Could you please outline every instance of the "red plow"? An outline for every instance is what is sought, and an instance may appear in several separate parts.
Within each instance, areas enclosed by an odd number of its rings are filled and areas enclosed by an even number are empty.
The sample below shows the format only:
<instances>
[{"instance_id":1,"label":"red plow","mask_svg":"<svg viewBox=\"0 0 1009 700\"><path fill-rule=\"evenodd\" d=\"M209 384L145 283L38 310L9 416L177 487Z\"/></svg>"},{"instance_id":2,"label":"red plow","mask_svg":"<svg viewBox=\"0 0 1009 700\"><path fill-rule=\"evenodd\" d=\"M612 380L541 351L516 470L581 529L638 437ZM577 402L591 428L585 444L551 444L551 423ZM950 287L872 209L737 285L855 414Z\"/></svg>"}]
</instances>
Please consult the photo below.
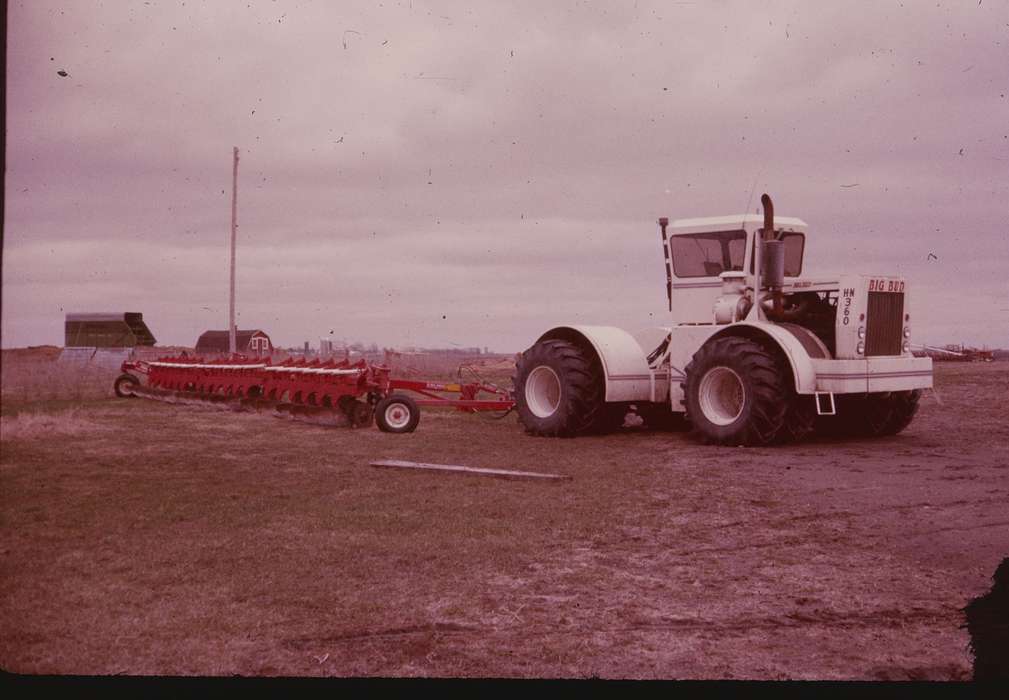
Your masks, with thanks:
<instances>
[{"instance_id":1,"label":"red plow","mask_svg":"<svg viewBox=\"0 0 1009 700\"><path fill-rule=\"evenodd\" d=\"M510 392L487 382L447 383L392 378L390 367L359 361L286 360L275 365L269 360L239 356L214 361L182 356L161 358L156 361L126 361L114 385L116 396L150 398L174 403L214 405L233 410L270 411L278 415L323 425L368 426L374 421L383 432L404 433L415 431L420 418L420 407L447 407L466 412L494 411L506 414L515 406ZM146 385L139 377L146 376Z\"/></svg>"}]
</instances>

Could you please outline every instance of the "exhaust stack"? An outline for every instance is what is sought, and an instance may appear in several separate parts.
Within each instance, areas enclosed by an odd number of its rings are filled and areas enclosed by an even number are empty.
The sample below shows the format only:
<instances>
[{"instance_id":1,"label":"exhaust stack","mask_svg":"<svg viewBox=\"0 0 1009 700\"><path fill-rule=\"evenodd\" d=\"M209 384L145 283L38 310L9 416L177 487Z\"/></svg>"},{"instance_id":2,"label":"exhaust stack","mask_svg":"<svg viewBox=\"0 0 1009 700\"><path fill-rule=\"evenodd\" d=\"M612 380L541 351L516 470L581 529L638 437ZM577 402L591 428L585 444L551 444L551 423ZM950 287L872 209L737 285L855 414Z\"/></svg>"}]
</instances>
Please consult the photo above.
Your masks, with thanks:
<instances>
[{"instance_id":1,"label":"exhaust stack","mask_svg":"<svg viewBox=\"0 0 1009 700\"><path fill-rule=\"evenodd\" d=\"M773 239L774 231L774 212L773 203L768 194L764 193L761 198L761 203L764 215L764 220L762 232L762 237L765 241Z\"/></svg>"},{"instance_id":2,"label":"exhaust stack","mask_svg":"<svg viewBox=\"0 0 1009 700\"><path fill-rule=\"evenodd\" d=\"M783 310L782 287L784 283L784 244L780 241L775 239L774 216L773 202L768 194L764 193L761 198L764 216L761 240L759 261L760 267L759 273L760 278L771 292L773 302L772 313L776 316L780 316Z\"/></svg>"}]
</instances>

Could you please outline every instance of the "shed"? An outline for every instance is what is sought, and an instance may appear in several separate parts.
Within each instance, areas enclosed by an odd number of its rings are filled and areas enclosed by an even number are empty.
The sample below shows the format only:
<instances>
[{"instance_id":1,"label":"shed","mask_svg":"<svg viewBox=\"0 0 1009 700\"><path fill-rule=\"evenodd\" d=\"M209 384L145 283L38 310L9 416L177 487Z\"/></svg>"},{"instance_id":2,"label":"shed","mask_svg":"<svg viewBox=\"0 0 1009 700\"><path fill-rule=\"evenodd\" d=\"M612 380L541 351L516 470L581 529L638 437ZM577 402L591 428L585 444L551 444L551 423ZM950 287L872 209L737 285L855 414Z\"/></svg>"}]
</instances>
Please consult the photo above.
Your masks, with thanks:
<instances>
[{"instance_id":1,"label":"shed","mask_svg":"<svg viewBox=\"0 0 1009 700\"><path fill-rule=\"evenodd\" d=\"M102 312L100 313L67 313L65 323L65 347L117 348L143 346L154 346L157 341L142 319L142 312Z\"/></svg>"},{"instance_id":2,"label":"shed","mask_svg":"<svg viewBox=\"0 0 1009 700\"><path fill-rule=\"evenodd\" d=\"M268 335L260 329L254 330L236 330L236 351L240 353L263 354L270 354L273 350L273 345ZM196 353L229 353L230 345L229 330L207 330L199 337L195 349Z\"/></svg>"}]
</instances>

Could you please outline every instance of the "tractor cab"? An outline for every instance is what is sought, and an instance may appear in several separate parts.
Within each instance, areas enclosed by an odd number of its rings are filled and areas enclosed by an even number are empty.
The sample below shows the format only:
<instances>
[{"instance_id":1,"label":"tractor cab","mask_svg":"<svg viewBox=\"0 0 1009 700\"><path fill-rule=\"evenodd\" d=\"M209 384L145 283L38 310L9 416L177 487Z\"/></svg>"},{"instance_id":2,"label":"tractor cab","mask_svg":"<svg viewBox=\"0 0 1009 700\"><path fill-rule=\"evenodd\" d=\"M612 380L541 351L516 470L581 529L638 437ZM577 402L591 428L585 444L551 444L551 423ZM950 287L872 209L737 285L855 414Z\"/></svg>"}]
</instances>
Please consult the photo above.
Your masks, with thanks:
<instances>
[{"instance_id":1,"label":"tractor cab","mask_svg":"<svg viewBox=\"0 0 1009 700\"><path fill-rule=\"evenodd\" d=\"M745 278L754 275L755 259L755 242L760 236L764 218L754 214L732 216L684 219L671 222L662 218L660 225L667 256L667 288L673 324L715 324L714 307L727 285L736 288L745 283ZM798 218L776 217L775 222L775 236L784 246L784 273L786 277L798 277L801 273L807 224Z\"/></svg>"}]
</instances>

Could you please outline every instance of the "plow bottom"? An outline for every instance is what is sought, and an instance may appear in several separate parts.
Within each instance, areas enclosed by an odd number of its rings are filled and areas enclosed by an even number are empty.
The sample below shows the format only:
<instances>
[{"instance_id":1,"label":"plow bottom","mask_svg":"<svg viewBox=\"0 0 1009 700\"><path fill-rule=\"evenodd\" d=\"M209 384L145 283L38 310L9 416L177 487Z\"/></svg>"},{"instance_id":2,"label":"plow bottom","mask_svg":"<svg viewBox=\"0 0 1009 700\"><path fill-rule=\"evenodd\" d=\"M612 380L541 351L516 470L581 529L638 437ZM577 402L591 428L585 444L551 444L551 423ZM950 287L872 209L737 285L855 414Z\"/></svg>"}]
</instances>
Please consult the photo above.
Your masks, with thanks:
<instances>
[{"instance_id":1,"label":"plow bottom","mask_svg":"<svg viewBox=\"0 0 1009 700\"><path fill-rule=\"evenodd\" d=\"M332 427L362 427L371 423L370 414L367 420L363 420L363 416L358 416L356 421L339 408L328 408L279 402L256 398L241 398L218 395L197 394L196 393L136 386L123 395L155 400L170 404L204 407L223 411L268 414L281 418L316 425Z\"/></svg>"}]
</instances>

